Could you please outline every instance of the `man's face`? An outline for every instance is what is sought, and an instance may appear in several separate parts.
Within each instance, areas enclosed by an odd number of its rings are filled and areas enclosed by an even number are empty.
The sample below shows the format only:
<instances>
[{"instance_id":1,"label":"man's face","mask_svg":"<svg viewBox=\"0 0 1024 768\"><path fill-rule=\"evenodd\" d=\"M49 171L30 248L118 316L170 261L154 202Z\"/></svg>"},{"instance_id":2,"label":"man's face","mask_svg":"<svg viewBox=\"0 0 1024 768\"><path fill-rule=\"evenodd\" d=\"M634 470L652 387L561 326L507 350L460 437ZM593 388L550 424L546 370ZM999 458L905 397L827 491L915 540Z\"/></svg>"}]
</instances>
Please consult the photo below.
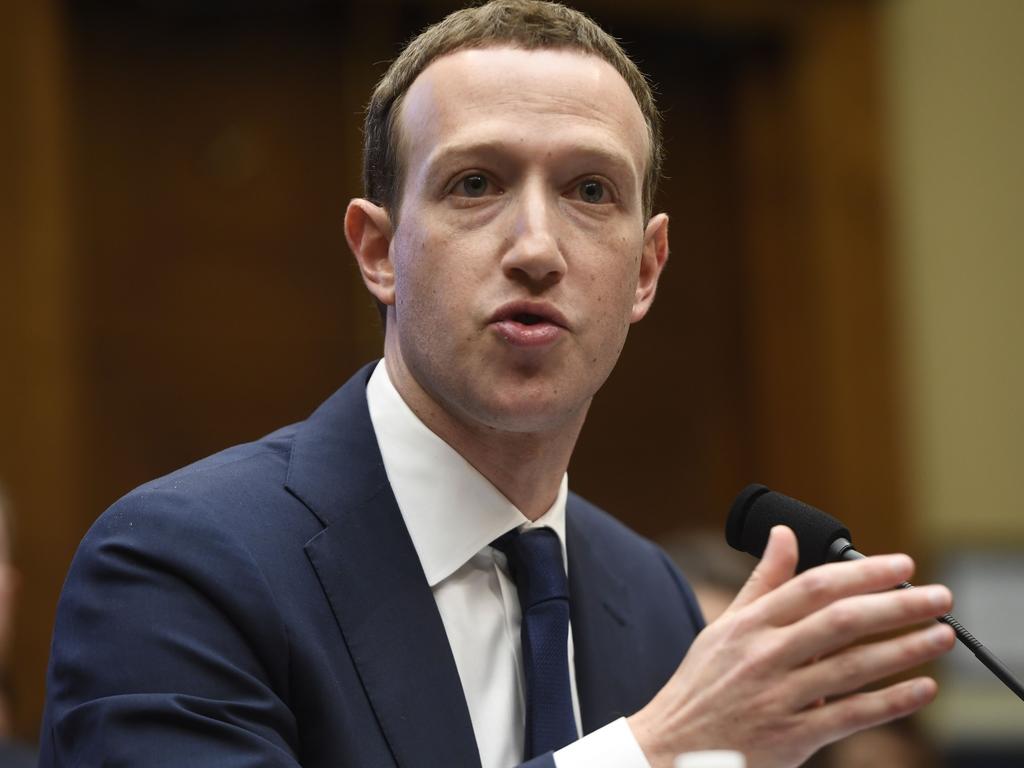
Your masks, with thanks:
<instances>
[{"instance_id":1,"label":"man's face","mask_svg":"<svg viewBox=\"0 0 1024 768\"><path fill-rule=\"evenodd\" d=\"M460 422L474 427L522 432L544 431L581 420L593 395L609 375L622 349L629 325L646 314L667 249L665 216L644 224L642 186L649 150L647 129L639 107L624 80L605 60L575 52L489 48L459 51L436 60L417 78L405 97L399 119L400 151L405 169L400 214L389 252L394 271L394 304L389 309L386 352L395 383L414 409L423 395Z\"/></svg>"}]
</instances>

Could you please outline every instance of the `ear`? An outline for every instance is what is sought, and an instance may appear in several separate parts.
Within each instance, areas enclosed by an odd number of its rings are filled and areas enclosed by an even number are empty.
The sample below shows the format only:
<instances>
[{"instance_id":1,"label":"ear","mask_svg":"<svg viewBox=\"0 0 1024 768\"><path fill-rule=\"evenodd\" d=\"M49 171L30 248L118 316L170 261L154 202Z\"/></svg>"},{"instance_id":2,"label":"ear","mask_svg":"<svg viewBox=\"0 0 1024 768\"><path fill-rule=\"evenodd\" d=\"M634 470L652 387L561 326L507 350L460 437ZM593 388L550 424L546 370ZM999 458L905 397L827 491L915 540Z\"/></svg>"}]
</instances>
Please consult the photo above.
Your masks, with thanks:
<instances>
[{"instance_id":1,"label":"ear","mask_svg":"<svg viewBox=\"0 0 1024 768\"><path fill-rule=\"evenodd\" d=\"M345 214L344 227L347 242L358 264L364 283L369 291L377 300L386 305L393 305L395 292L393 264L390 257L390 245L393 233L390 218L385 209L365 199L357 198L350 201Z\"/></svg>"},{"instance_id":2,"label":"ear","mask_svg":"<svg viewBox=\"0 0 1024 768\"><path fill-rule=\"evenodd\" d=\"M655 216L649 221L645 230L643 247L640 263L640 269L630 321L632 323L638 322L646 315L654 299L658 280L669 256L668 231L668 214L661 213Z\"/></svg>"}]
</instances>

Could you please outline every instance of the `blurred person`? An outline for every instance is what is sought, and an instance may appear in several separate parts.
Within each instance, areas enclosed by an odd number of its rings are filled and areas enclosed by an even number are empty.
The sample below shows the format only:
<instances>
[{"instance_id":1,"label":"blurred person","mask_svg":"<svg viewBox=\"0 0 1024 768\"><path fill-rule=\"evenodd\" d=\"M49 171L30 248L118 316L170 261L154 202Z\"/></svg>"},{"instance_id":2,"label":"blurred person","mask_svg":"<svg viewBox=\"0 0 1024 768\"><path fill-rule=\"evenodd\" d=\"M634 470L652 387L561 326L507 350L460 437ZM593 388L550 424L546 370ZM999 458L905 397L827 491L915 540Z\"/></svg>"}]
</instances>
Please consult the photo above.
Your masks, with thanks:
<instances>
[{"instance_id":1,"label":"blurred person","mask_svg":"<svg viewBox=\"0 0 1024 768\"><path fill-rule=\"evenodd\" d=\"M795 577L798 544L788 527L775 528L759 565L724 614L706 630L689 586L661 550L568 490L566 470L592 400L618 360L630 326L648 314L668 253L668 216L652 209L661 153L660 120L648 82L614 39L577 11L534 0L498 0L451 14L408 44L375 88L365 121L364 196L349 202L344 230L366 286L385 316L384 361L367 365L305 421L221 453L133 491L100 516L75 555L58 608L47 686L40 765L188 766L561 766L668 768L677 753L708 748L737 748L758 768L796 766L828 741L917 710L936 696L935 681L921 677L862 696L843 694L944 653L953 642L948 626L851 646L878 627L903 630L949 609L950 593L941 586L881 592L909 577L914 563L903 554L828 565Z\"/></svg>"},{"instance_id":2,"label":"blurred person","mask_svg":"<svg viewBox=\"0 0 1024 768\"><path fill-rule=\"evenodd\" d=\"M937 749L931 744L915 718L909 718L858 733L828 746L809 763L807 768L875 768L880 765L889 768L936 768L944 764Z\"/></svg>"},{"instance_id":3,"label":"blurred person","mask_svg":"<svg viewBox=\"0 0 1024 768\"><path fill-rule=\"evenodd\" d=\"M724 614L749 578L756 562L751 556L733 549L726 544L722 534L704 530L681 530L662 538L659 543L689 581L707 622L711 623Z\"/></svg>"},{"instance_id":4,"label":"blurred person","mask_svg":"<svg viewBox=\"0 0 1024 768\"><path fill-rule=\"evenodd\" d=\"M13 739L11 731L9 675L11 641L14 629L13 624L15 601L19 576L12 562L12 542L13 536L10 506L0 487L0 768L28 768L36 765L36 754L26 745L19 743Z\"/></svg>"}]
</instances>

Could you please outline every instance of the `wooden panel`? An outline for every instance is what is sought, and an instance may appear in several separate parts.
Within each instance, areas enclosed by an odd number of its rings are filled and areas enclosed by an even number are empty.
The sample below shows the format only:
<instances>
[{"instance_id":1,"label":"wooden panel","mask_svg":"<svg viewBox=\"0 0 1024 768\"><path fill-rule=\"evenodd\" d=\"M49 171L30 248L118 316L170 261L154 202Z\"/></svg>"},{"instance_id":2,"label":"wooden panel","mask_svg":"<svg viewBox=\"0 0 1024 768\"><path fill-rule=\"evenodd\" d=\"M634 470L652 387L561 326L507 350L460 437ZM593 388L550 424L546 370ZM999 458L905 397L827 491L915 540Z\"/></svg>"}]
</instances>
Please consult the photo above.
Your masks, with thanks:
<instances>
[{"instance_id":1,"label":"wooden panel","mask_svg":"<svg viewBox=\"0 0 1024 768\"><path fill-rule=\"evenodd\" d=\"M15 528L14 561L22 577L11 656L3 666L12 684L14 732L24 739L35 740L43 697L43 681L55 599L80 533L75 521L81 503L82 477L79 456L80 375L73 316L75 271L70 252L67 199L66 98L63 33L53 3L44 1L6 4L0 22L0 100L17 108L6 110L0 128L3 175L0 235L0 419L4 430L0 445L0 482L8 488Z\"/></svg>"},{"instance_id":2,"label":"wooden panel","mask_svg":"<svg viewBox=\"0 0 1024 768\"><path fill-rule=\"evenodd\" d=\"M881 107L874 5L869 3L824 3L805 15L790 32L790 56L752 71L741 90L743 167L747 173L745 215L747 294L757 428L753 432L759 475L765 482L823 506L849 523L864 551L887 551L908 546L900 415L895 405L898 382L891 300L891 264L879 119Z\"/></svg>"},{"instance_id":3,"label":"wooden panel","mask_svg":"<svg viewBox=\"0 0 1024 768\"><path fill-rule=\"evenodd\" d=\"M738 91L739 122L738 147L743 184L740 231L743 242L743 281L739 290L744 318L751 404L746 436L753 455L754 479L793 495L821 502L832 482L827 413L829 393L823 377L825 339L819 312L822 299L817 255L808 245L806 170L799 161L799 145L804 139L796 108L792 41L787 41L780 49L753 62L745 72Z\"/></svg>"},{"instance_id":4,"label":"wooden panel","mask_svg":"<svg viewBox=\"0 0 1024 768\"><path fill-rule=\"evenodd\" d=\"M826 335L823 345L830 402L828 414L834 471L832 491L836 513L857 523L859 542L868 553L910 546L902 443L905 430L897 404L899 387L892 282L894 277L881 135L881 74L879 70L877 12L870 3L836 3L821 7L807 19L799 81L806 167L814 170L810 175L808 207L814 224L812 249L821 256L821 283L825 300L820 308Z\"/></svg>"},{"instance_id":5,"label":"wooden panel","mask_svg":"<svg viewBox=\"0 0 1024 768\"><path fill-rule=\"evenodd\" d=\"M359 116L370 72L345 68L346 38L336 33L342 20L333 18L324 30L303 22L272 26L157 18L144 14L108 15L98 10L76 17L74 94L77 257L84 266L81 302L89 409L87 428L96 445L89 457L91 485L84 525L130 487L228 445L249 439L305 416L360 363L364 337L376 336L373 304L363 291L343 238L341 223L346 200L359 191Z\"/></svg>"}]
</instances>

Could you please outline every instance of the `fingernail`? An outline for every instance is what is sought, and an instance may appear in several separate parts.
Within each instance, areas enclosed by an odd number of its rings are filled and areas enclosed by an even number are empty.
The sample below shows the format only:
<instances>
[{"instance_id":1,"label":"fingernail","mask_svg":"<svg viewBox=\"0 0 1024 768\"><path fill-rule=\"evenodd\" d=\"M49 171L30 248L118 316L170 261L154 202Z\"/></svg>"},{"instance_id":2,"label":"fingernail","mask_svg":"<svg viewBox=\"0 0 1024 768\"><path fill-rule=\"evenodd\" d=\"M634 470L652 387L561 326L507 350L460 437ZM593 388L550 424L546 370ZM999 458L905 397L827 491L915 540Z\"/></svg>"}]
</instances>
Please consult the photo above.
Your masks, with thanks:
<instances>
[{"instance_id":1,"label":"fingernail","mask_svg":"<svg viewBox=\"0 0 1024 768\"><path fill-rule=\"evenodd\" d=\"M913 687L913 695L918 701L925 700L931 696L933 689L933 683L929 680L920 680Z\"/></svg>"},{"instance_id":2,"label":"fingernail","mask_svg":"<svg viewBox=\"0 0 1024 768\"><path fill-rule=\"evenodd\" d=\"M932 606L937 609L944 609L949 606L951 599L948 589L942 586L930 586L922 589L926 592L929 601Z\"/></svg>"},{"instance_id":3,"label":"fingernail","mask_svg":"<svg viewBox=\"0 0 1024 768\"><path fill-rule=\"evenodd\" d=\"M890 556L890 566L894 575L902 577L904 575L913 567L913 562L910 557L904 554Z\"/></svg>"},{"instance_id":4,"label":"fingernail","mask_svg":"<svg viewBox=\"0 0 1024 768\"><path fill-rule=\"evenodd\" d=\"M943 647L948 643L949 635L949 629L944 625L939 625L930 629L927 634L927 639L930 644L937 647Z\"/></svg>"}]
</instances>

